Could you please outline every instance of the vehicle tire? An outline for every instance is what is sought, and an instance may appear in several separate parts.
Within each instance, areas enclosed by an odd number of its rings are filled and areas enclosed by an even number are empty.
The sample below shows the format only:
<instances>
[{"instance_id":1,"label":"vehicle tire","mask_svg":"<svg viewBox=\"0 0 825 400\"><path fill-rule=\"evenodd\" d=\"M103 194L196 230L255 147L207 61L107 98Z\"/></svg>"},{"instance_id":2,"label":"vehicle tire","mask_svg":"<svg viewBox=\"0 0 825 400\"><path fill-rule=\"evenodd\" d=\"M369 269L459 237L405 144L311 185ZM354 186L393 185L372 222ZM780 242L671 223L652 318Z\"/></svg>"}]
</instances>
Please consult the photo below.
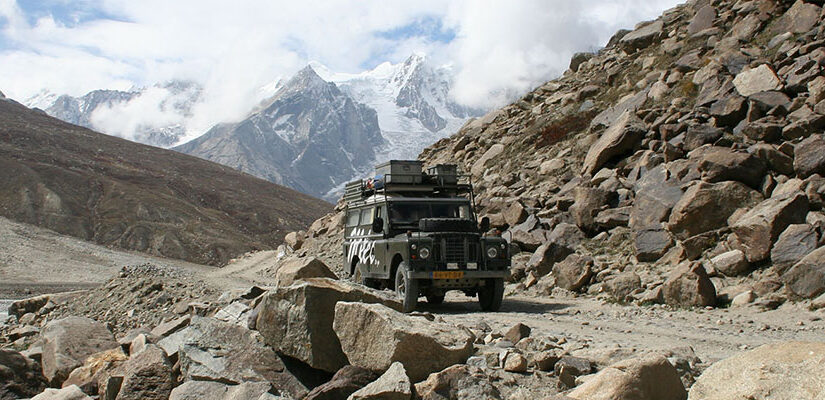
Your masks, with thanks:
<instances>
[{"instance_id":1,"label":"vehicle tire","mask_svg":"<svg viewBox=\"0 0 825 400\"><path fill-rule=\"evenodd\" d=\"M483 311L497 311L500 309L502 302L504 290L504 283L503 278L495 278L493 279L487 279L484 286L479 288L478 297L480 305Z\"/></svg>"},{"instance_id":2,"label":"vehicle tire","mask_svg":"<svg viewBox=\"0 0 825 400\"><path fill-rule=\"evenodd\" d=\"M404 273L407 268L405 263L401 263L397 268L395 279L395 286L396 292L402 301L402 311L406 313L412 312L416 308L419 294L418 283L415 279L408 279Z\"/></svg>"},{"instance_id":3,"label":"vehicle tire","mask_svg":"<svg viewBox=\"0 0 825 400\"><path fill-rule=\"evenodd\" d=\"M435 305L439 305L443 303L445 298L445 293L442 293L438 294L428 294L426 297L428 305L429 304Z\"/></svg>"}]
</instances>

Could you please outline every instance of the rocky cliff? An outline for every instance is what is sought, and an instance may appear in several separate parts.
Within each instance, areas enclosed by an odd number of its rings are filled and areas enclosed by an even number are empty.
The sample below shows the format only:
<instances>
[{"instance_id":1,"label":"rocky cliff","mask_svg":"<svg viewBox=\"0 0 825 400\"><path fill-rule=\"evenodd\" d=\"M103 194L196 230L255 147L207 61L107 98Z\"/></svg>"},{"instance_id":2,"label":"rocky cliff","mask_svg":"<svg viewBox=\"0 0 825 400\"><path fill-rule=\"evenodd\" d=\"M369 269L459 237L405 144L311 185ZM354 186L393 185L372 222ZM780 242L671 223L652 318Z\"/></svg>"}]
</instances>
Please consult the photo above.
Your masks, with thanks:
<instances>
[{"instance_id":1,"label":"rocky cliff","mask_svg":"<svg viewBox=\"0 0 825 400\"><path fill-rule=\"evenodd\" d=\"M201 263L219 265L236 256L251 250L272 248L278 245L287 231L299 229L327 211L330 204L219 165L175 152L160 149L101 134L63 122L11 101L0 101L0 213L10 219L44 227L66 234L107 245Z\"/></svg>"}]
</instances>

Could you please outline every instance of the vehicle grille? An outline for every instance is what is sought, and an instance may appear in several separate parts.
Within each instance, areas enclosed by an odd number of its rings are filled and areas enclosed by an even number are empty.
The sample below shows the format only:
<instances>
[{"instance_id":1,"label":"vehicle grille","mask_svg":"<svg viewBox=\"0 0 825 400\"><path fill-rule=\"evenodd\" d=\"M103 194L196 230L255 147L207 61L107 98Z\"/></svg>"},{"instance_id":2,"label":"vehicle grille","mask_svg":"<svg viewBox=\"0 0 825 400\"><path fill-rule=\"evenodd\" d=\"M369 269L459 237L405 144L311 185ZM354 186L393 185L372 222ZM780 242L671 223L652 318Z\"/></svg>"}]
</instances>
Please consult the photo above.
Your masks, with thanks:
<instances>
[{"instance_id":1,"label":"vehicle grille","mask_svg":"<svg viewBox=\"0 0 825 400\"><path fill-rule=\"evenodd\" d=\"M445 257L445 261L449 263L457 263L466 261L465 252L465 247L466 239L462 237L446 237L443 241L445 251L444 253Z\"/></svg>"},{"instance_id":2,"label":"vehicle grille","mask_svg":"<svg viewBox=\"0 0 825 400\"><path fill-rule=\"evenodd\" d=\"M466 267L466 262L475 262L478 257L478 243L470 237L464 236L446 236L436 240L437 245L436 260L446 263L458 263L462 268Z\"/></svg>"}]
</instances>

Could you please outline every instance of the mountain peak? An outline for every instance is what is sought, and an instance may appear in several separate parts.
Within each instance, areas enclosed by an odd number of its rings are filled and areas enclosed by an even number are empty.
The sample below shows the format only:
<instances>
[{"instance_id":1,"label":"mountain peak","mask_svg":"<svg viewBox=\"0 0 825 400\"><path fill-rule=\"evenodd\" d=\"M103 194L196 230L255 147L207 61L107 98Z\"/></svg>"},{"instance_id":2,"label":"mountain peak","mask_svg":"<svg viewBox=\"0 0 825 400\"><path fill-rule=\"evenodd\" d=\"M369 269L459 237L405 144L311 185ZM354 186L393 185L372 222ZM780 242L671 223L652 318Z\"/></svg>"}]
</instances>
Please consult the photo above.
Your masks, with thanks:
<instances>
[{"instance_id":1,"label":"mountain peak","mask_svg":"<svg viewBox=\"0 0 825 400\"><path fill-rule=\"evenodd\" d=\"M289 80L285 86L285 88L293 90L302 90L320 88L329 84L315 71L311 65L308 65L299 71Z\"/></svg>"}]
</instances>

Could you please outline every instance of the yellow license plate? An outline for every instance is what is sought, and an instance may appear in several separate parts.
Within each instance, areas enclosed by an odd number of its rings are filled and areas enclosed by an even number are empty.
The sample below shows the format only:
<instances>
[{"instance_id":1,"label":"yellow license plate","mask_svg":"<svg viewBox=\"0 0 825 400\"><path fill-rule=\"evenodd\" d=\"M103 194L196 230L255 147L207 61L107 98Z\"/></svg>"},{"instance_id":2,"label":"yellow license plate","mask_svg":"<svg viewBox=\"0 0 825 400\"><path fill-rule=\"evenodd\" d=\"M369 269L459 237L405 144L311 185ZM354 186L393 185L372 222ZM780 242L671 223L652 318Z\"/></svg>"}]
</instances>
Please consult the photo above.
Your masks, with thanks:
<instances>
[{"instance_id":1,"label":"yellow license plate","mask_svg":"<svg viewBox=\"0 0 825 400\"><path fill-rule=\"evenodd\" d=\"M463 279L464 271L433 271L432 274L432 279Z\"/></svg>"}]
</instances>

